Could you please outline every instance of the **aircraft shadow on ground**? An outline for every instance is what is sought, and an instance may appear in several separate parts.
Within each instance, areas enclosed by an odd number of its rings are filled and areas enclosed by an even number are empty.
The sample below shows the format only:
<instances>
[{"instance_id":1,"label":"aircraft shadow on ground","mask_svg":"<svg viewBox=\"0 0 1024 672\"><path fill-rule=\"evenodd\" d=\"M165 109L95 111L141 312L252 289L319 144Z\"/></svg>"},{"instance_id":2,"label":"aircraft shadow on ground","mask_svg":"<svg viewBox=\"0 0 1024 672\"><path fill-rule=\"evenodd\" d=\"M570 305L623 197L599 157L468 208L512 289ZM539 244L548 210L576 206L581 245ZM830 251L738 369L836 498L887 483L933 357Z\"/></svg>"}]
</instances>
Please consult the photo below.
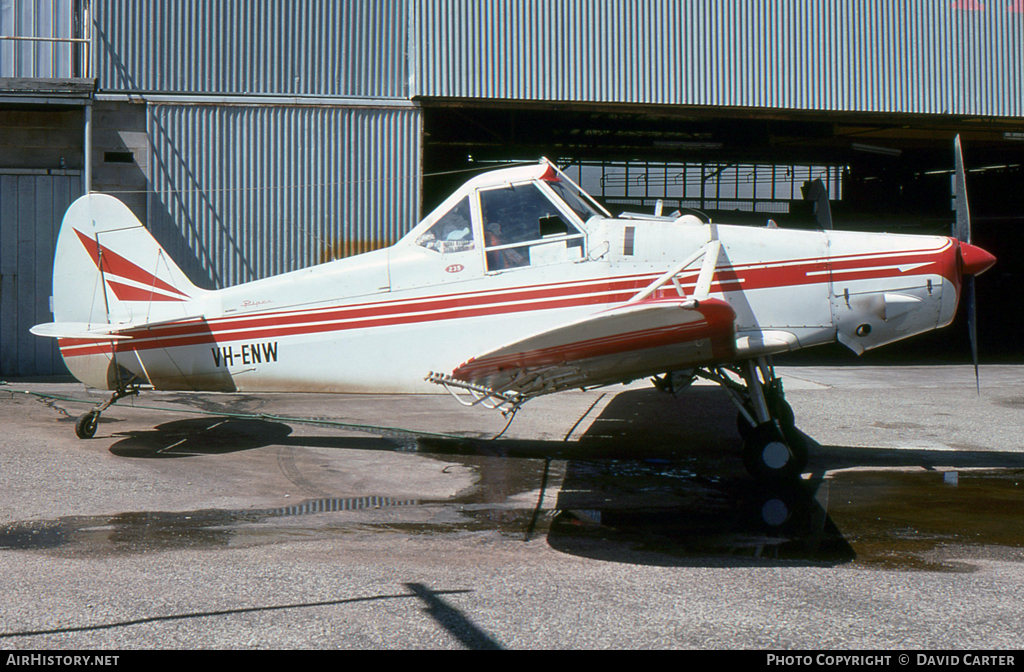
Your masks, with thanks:
<instances>
[{"instance_id":1,"label":"aircraft shadow on ground","mask_svg":"<svg viewBox=\"0 0 1024 672\"><path fill-rule=\"evenodd\" d=\"M546 537L555 550L601 560L639 564L692 565L702 566L795 563L833 564L851 561L856 555L827 512L828 484L821 476L828 470L853 467L886 468L929 467L1024 469L1024 454L1014 452L905 450L819 445L810 438L810 478L791 483L766 485L751 480L742 469L735 407L718 387L690 387L674 397L651 389L618 393L577 441L451 439L416 436L293 436L290 425L268 420L207 417L172 421L148 431L125 432L110 452L123 457L166 458L224 454L275 445L352 450L397 451L472 458L474 468L502 473L480 475L481 483L509 481L508 473L527 465L536 474L538 460L543 460L545 484L553 461L565 462L557 501L538 501L537 510L554 512ZM516 422L530 422L527 407Z\"/></svg>"}]
</instances>

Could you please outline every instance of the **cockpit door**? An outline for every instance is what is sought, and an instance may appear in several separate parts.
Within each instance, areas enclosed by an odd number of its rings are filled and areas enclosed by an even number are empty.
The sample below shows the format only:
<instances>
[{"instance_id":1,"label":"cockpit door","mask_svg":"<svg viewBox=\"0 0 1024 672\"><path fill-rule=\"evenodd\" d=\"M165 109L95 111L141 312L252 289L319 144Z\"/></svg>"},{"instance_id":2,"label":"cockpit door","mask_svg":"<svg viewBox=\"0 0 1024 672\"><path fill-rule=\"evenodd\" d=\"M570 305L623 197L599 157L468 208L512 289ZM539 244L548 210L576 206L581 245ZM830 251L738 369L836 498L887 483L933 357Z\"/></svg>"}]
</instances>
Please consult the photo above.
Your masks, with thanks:
<instances>
[{"instance_id":1,"label":"cockpit door","mask_svg":"<svg viewBox=\"0 0 1024 672\"><path fill-rule=\"evenodd\" d=\"M559 205L535 182L531 181L478 191L481 216L485 272L498 273L521 268L536 267L585 260L585 237L571 211Z\"/></svg>"}]
</instances>

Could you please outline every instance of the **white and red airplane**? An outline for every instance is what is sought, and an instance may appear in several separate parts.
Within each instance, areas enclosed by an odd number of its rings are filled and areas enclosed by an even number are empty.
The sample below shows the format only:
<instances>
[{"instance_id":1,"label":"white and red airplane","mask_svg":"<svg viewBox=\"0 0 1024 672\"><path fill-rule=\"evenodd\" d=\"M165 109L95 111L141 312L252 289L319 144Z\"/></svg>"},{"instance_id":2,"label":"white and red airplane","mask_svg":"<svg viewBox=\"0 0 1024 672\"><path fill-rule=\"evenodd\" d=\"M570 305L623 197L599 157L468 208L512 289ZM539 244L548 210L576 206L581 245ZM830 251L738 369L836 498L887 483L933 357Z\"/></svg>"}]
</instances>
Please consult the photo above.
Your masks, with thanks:
<instances>
[{"instance_id":1,"label":"white and red airplane","mask_svg":"<svg viewBox=\"0 0 1024 672\"><path fill-rule=\"evenodd\" d=\"M699 376L720 383L738 406L745 465L757 477L797 475L806 462L806 449L771 363L771 355L839 340L857 353L947 325L954 319L962 286L996 262L993 256L970 243L962 160L956 139L958 237L796 230L715 224L693 216L612 215L550 162L496 170L471 179L392 247L216 291L196 288L125 205L108 195L88 194L74 202L64 217L56 248L53 289L54 322L32 328L34 334L57 338L67 368L85 385L114 391L109 402L81 416L75 430L81 438L93 437L100 411L145 384L160 390L373 393L421 393L446 388L465 403L513 410L534 397L563 390L610 385L652 376L662 388Z\"/></svg>"}]
</instances>

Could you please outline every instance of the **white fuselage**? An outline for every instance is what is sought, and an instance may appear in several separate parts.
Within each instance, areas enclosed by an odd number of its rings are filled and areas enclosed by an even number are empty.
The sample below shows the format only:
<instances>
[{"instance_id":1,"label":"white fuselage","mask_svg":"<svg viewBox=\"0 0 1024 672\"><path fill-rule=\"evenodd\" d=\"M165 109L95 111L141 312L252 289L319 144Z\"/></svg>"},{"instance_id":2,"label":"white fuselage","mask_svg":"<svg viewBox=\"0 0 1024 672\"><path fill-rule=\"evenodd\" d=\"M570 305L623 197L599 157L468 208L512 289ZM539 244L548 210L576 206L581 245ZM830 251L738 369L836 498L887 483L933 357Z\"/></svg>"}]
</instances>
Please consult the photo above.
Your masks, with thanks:
<instances>
[{"instance_id":1,"label":"white fuselage","mask_svg":"<svg viewBox=\"0 0 1024 672\"><path fill-rule=\"evenodd\" d=\"M710 295L727 301L736 312L736 358L750 358L839 340L858 352L945 325L954 318L959 288L956 241L943 237L812 231L706 224L693 217L617 219L598 214L584 218L553 196L535 167L497 180L472 179L394 247L218 291L193 291L182 319L148 324L117 342L61 340L62 352L72 372L90 385L107 387L112 348L119 366L160 389L414 393L438 391L423 379L431 371L451 371L471 358L501 346L623 304L715 237L722 243ZM529 264L499 269L494 256L503 249L489 234L486 193L511 184L526 185L549 197L566 225L516 248ZM461 212L469 232L460 244L435 244L434 232L455 212ZM699 269L697 265L657 290L663 296L692 293Z\"/></svg>"},{"instance_id":2,"label":"white fuselage","mask_svg":"<svg viewBox=\"0 0 1024 672\"><path fill-rule=\"evenodd\" d=\"M592 221L585 258L555 264L484 273L478 250L442 255L410 243L206 294L198 300L205 319L152 328L118 354L118 363L162 389L357 392L434 392L424 378L429 371L449 371L478 354L623 303L709 240L709 226L626 220ZM753 348L740 352L747 356L800 348L841 340L855 349L866 349L949 324L955 311L957 288L949 274L953 243L948 238L802 231L717 225L717 235L724 245L711 292L735 308L738 341ZM633 254L622 253L626 228L633 227ZM698 272L695 268L681 286L691 291ZM766 334L770 339L763 353L756 350ZM677 292L673 285L660 292Z\"/></svg>"}]
</instances>

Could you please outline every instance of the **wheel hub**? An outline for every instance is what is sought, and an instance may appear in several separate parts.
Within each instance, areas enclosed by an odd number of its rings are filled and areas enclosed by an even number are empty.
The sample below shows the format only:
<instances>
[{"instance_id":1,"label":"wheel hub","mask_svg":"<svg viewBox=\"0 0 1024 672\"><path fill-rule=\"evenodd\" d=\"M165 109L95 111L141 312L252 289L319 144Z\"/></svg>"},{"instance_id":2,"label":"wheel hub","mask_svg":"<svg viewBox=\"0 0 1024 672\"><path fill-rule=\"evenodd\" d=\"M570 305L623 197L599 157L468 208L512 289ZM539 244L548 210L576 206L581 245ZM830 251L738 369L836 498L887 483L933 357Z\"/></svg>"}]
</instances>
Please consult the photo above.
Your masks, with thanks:
<instances>
[{"instance_id":1,"label":"wheel hub","mask_svg":"<svg viewBox=\"0 0 1024 672\"><path fill-rule=\"evenodd\" d=\"M762 452L762 459L765 465L772 469L781 469L788 463L791 457L789 448L783 443L779 441L770 441L764 448Z\"/></svg>"}]
</instances>

